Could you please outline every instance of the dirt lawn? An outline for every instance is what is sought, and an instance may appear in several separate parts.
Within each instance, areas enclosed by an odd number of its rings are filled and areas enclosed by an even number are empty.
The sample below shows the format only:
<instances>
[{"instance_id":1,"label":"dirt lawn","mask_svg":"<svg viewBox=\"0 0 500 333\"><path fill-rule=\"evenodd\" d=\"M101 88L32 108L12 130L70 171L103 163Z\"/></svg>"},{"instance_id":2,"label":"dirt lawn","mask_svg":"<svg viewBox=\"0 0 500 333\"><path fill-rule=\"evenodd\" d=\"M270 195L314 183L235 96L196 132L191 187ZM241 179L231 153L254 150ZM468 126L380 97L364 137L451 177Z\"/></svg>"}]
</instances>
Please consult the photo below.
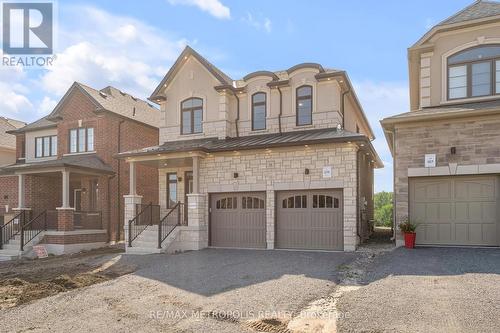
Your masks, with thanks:
<instances>
[{"instance_id":1,"label":"dirt lawn","mask_svg":"<svg viewBox=\"0 0 500 333\"><path fill-rule=\"evenodd\" d=\"M104 248L97 250L62 256L31 260L25 260L0 263L0 310L6 309L63 292L88 286L109 280L134 271L135 267L130 265L115 264L122 250L117 248Z\"/></svg>"}]
</instances>

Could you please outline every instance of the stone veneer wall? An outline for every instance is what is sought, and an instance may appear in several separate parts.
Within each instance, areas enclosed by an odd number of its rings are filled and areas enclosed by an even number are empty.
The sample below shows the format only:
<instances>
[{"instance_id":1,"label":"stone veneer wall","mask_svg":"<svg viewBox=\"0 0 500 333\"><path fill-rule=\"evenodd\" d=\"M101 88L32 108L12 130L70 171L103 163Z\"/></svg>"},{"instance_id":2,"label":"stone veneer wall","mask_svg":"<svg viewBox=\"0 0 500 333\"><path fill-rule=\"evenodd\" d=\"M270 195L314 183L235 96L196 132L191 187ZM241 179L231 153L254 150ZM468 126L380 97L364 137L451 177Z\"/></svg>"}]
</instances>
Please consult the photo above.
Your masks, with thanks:
<instances>
[{"instance_id":1,"label":"stone veneer wall","mask_svg":"<svg viewBox=\"0 0 500 333\"><path fill-rule=\"evenodd\" d=\"M284 190L324 188L344 188L344 248L348 251L354 251L357 243L356 228L356 176L357 162L356 157L357 147L348 144L328 145L318 145L307 148L303 146L298 147L253 151L244 151L237 153L219 153L200 160L200 193L207 193L241 191L265 191L267 199L266 209L267 229L267 248L274 248L275 202L275 191ZM322 178L322 166L333 166L333 178ZM205 205L206 218L208 221L208 199ZM238 178L233 178L233 172L238 172ZM305 175L305 168L310 170L309 174Z\"/></svg>"},{"instance_id":2,"label":"stone veneer wall","mask_svg":"<svg viewBox=\"0 0 500 333\"><path fill-rule=\"evenodd\" d=\"M495 164L500 163L500 116L465 118L461 120L454 120L453 122L439 121L400 126L396 127L395 166L395 213L396 222L399 223L402 218L409 215L409 189L408 168L424 168L424 154L436 154L437 161L436 167L446 166L450 163L456 163L460 166L484 164ZM456 147L456 155L450 155L450 147ZM397 230L396 235L398 242L402 239L401 233Z\"/></svg>"},{"instance_id":3,"label":"stone veneer wall","mask_svg":"<svg viewBox=\"0 0 500 333\"><path fill-rule=\"evenodd\" d=\"M217 137L222 139L228 136L232 137L236 136L235 130L236 126L234 120L221 120L213 121L203 121L203 133L198 134L180 135L180 126L176 124L160 128L160 142L176 141L203 138ZM282 115L281 122L282 131L286 132L306 130L328 128L336 129L337 125L342 123L342 117L338 111L320 111L312 113L313 121L313 125L296 126L296 115ZM251 131L251 120L240 120L238 123L239 136L243 136L274 133L279 133L279 126L278 117L268 117L266 120L266 130Z\"/></svg>"}]
</instances>

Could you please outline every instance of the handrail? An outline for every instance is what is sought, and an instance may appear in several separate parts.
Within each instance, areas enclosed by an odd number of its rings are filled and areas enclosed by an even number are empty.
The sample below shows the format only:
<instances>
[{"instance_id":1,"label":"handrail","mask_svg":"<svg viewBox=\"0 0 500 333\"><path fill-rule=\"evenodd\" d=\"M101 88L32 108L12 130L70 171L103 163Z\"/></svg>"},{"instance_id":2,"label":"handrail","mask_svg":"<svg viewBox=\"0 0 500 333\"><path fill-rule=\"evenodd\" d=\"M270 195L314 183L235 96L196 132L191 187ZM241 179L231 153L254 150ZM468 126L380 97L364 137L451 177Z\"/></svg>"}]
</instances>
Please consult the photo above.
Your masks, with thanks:
<instances>
[{"instance_id":1,"label":"handrail","mask_svg":"<svg viewBox=\"0 0 500 333\"><path fill-rule=\"evenodd\" d=\"M149 226L159 222L159 217L160 205L153 205L151 201L150 203L145 206L134 218L128 221L128 246L132 248L132 242ZM149 219L147 215L145 216L148 221L143 226L140 219L149 211ZM153 219L153 212L158 217ZM154 210L153 208L158 208Z\"/></svg>"},{"instance_id":2,"label":"handrail","mask_svg":"<svg viewBox=\"0 0 500 333\"><path fill-rule=\"evenodd\" d=\"M175 206L171 208L169 212L160 220L158 227L158 248L161 249L163 241L171 234L176 227L181 225L183 209L183 204L179 201ZM168 217L172 215L174 211L177 211L177 216L175 220L173 220L177 222L174 224L168 224Z\"/></svg>"},{"instance_id":3,"label":"handrail","mask_svg":"<svg viewBox=\"0 0 500 333\"><path fill-rule=\"evenodd\" d=\"M10 220L6 223L1 226L0 227L0 249L3 249L3 245L8 243L10 239L11 239L18 234L20 230L15 230L14 220L19 219L21 226L24 220L25 212L26 211L22 210Z\"/></svg>"},{"instance_id":4,"label":"handrail","mask_svg":"<svg viewBox=\"0 0 500 333\"><path fill-rule=\"evenodd\" d=\"M21 224L21 231L20 238L21 236L20 245L20 250L22 251L24 250L24 246L26 245L38 235L43 231L47 231L47 211L45 210L42 212L25 224ZM43 228L37 229L29 228L31 227L37 222L42 215L43 217ZM25 232L27 232L27 237L25 237Z\"/></svg>"}]
</instances>

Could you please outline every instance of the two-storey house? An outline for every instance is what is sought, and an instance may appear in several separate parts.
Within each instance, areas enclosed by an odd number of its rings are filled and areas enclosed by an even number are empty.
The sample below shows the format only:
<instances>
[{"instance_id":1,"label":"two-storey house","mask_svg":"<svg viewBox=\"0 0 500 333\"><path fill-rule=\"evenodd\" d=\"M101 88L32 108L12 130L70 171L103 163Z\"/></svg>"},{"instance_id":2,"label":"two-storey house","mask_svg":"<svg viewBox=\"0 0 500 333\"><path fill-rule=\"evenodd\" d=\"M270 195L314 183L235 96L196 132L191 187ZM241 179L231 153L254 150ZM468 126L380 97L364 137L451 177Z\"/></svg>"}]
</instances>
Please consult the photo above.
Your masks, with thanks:
<instances>
[{"instance_id":1,"label":"two-storey house","mask_svg":"<svg viewBox=\"0 0 500 333\"><path fill-rule=\"evenodd\" d=\"M259 71L251 73L239 80L234 80L210 63L191 48L186 47L149 99L159 104L161 112L160 144L118 154L118 158L125 159L130 165L131 187L126 199L126 224L130 221L129 251L171 251L214 247L302 249L352 251L369 233L368 223L373 217L373 169L383 165L372 146L373 133L345 71L329 69L315 63L303 63L282 71ZM136 169L141 165L155 166L159 173L159 202L164 224L160 223L159 244L155 239L156 226L137 229L135 222L143 213L136 211L136 204L145 201L138 195L133 179L142 175ZM178 217L169 222L170 214ZM154 239L148 247L147 239Z\"/></svg>"},{"instance_id":2,"label":"two-storey house","mask_svg":"<svg viewBox=\"0 0 500 333\"><path fill-rule=\"evenodd\" d=\"M417 231L417 245L500 246L500 53L500 3L492 1L476 1L471 5L432 28L408 50L410 87L410 112L387 118L381 122L394 158L394 207L395 227L407 217L419 224ZM398 246L402 244L402 237L396 227L395 235Z\"/></svg>"},{"instance_id":3,"label":"two-storey house","mask_svg":"<svg viewBox=\"0 0 500 333\"><path fill-rule=\"evenodd\" d=\"M0 177L0 197L5 191L15 192L15 196L9 194L10 205L16 212L10 224L3 227L2 234L3 251L10 250L14 256L19 244L20 228L24 226L24 242L28 243L31 236L42 242L50 253L67 253L100 246L123 239L123 195L128 192L129 184L128 166L122 161L112 158L116 153L158 143L159 110L148 103L112 87L97 90L79 83L74 83L50 114L21 128L10 131L17 143L17 162L1 169L2 174L8 177ZM143 177L138 180L138 190L148 202L157 202L158 194L157 169L141 166ZM12 184L3 182L15 177L16 181L12 190Z\"/></svg>"},{"instance_id":4,"label":"two-storey house","mask_svg":"<svg viewBox=\"0 0 500 333\"><path fill-rule=\"evenodd\" d=\"M3 166L15 163L16 159L16 137L8 133L9 132L25 126L26 123L16 120L4 117L0 117L0 168ZM10 205L12 199L17 199L17 195L15 191L17 190L17 177L10 177L0 180L0 185L4 185L0 191L0 225L3 225L4 215L10 213L12 208L17 207L14 205Z\"/></svg>"}]
</instances>

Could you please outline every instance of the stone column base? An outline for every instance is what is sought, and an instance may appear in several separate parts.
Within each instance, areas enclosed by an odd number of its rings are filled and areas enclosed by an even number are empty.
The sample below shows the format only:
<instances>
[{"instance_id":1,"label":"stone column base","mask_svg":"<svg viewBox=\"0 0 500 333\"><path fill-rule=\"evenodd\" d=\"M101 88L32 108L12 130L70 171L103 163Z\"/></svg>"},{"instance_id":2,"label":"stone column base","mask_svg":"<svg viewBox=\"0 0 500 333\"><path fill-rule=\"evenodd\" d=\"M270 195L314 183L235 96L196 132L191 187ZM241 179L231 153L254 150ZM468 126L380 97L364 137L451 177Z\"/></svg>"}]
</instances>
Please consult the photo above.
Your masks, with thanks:
<instances>
[{"instance_id":1,"label":"stone column base","mask_svg":"<svg viewBox=\"0 0 500 333\"><path fill-rule=\"evenodd\" d=\"M128 225L130 220L134 219L134 218L137 214L138 213L136 208L138 204L142 204L142 196L136 195L124 195L124 230L124 238L127 243L128 241Z\"/></svg>"}]
</instances>

